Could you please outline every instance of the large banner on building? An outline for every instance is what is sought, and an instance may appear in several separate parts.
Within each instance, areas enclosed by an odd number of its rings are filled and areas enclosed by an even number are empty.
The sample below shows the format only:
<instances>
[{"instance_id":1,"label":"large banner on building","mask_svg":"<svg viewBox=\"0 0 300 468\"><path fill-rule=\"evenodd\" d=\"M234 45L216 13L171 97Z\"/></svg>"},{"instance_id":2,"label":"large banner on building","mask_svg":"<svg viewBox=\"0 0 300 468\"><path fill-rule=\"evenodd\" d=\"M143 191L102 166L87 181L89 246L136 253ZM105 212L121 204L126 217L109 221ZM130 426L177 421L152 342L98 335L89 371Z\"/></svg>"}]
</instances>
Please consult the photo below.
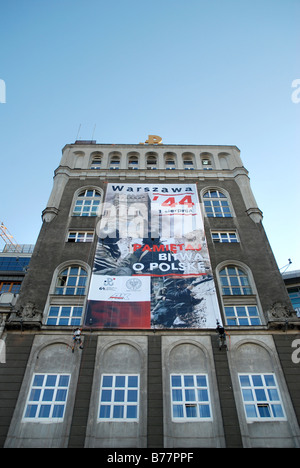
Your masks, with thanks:
<instances>
[{"instance_id":1,"label":"large banner on building","mask_svg":"<svg viewBox=\"0 0 300 468\"><path fill-rule=\"evenodd\" d=\"M216 295L215 283L213 279L196 185L187 184L108 184L100 222L97 229L98 239L91 282L88 296L85 325L92 328L125 329L176 328L215 328L217 323L222 323Z\"/></svg>"}]
</instances>

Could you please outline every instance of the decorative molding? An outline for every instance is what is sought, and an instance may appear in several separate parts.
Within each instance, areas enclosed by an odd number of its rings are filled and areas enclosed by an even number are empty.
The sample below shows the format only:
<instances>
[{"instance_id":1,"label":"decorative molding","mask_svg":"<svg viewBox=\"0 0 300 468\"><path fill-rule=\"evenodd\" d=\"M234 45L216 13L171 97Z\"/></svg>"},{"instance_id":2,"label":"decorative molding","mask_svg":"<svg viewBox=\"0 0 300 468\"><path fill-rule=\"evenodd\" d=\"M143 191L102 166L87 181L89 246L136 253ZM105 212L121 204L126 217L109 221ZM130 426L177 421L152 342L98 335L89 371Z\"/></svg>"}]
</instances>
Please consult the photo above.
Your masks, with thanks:
<instances>
[{"instance_id":1,"label":"decorative molding","mask_svg":"<svg viewBox=\"0 0 300 468\"><path fill-rule=\"evenodd\" d=\"M59 211L57 208L53 207L47 207L43 210L42 214L42 218L43 222L47 222L47 223L52 221L57 215Z\"/></svg>"}]
</instances>

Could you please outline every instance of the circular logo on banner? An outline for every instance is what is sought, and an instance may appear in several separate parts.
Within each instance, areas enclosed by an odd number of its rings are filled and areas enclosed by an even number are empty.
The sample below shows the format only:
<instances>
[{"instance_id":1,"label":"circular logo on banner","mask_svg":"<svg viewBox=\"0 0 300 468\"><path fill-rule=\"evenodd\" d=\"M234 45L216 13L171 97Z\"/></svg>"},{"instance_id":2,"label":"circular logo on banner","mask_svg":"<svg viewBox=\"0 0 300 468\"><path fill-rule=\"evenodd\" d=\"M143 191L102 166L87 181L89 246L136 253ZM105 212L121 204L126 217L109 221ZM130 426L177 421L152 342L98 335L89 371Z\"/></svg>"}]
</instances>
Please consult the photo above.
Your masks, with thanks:
<instances>
[{"instance_id":1,"label":"circular logo on banner","mask_svg":"<svg viewBox=\"0 0 300 468\"><path fill-rule=\"evenodd\" d=\"M126 281L126 287L131 290L134 291L136 291L140 289L142 284L141 280L137 278L130 278L130 279Z\"/></svg>"}]
</instances>

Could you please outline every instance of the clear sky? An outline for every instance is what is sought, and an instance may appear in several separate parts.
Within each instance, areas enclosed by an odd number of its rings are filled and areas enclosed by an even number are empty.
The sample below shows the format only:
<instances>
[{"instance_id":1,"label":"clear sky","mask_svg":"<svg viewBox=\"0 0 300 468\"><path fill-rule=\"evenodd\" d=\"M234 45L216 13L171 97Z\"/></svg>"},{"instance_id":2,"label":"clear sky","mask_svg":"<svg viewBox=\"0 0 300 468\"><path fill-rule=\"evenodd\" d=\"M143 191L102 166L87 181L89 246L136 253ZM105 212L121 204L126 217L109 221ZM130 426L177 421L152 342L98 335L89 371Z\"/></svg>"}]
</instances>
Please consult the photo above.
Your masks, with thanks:
<instances>
[{"instance_id":1,"label":"clear sky","mask_svg":"<svg viewBox=\"0 0 300 468\"><path fill-rule=\"evenodd\" d=\"M288 270L300 269L299 181L300 177L300 93L291 84L300 78L300 0L49 0L0 0L0 78L6 85L6 103L0 102L0 154L1 160L0 219L19 243L35 243L41 226L41 215L50 195L54 170L58 167L63 146L76 140L80 124L79 139L96 139L98 143L138 143L146 140L148 134L161 135L165 144L234 145L239 147L244 165L248 169L255 198L264 215L263 223L279 268L285 267L290 257L293 263ZM0 238L0 247L5 245Z\"/></svg>"}]
</instances>

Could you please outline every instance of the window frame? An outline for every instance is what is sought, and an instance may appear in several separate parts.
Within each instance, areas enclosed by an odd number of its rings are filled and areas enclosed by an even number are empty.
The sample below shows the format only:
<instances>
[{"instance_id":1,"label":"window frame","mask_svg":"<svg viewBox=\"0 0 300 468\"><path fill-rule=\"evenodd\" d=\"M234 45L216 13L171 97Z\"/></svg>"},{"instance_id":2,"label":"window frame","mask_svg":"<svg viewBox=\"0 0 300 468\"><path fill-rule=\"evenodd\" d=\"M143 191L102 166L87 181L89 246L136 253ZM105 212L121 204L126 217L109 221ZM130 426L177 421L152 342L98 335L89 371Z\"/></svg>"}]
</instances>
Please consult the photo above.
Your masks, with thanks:
<instances>
[{"instance_id":1,"label":"window frame","mask_svg":"<svg viewBox=\"0 0 300 468\"><path fill-rule=\"evenodd\" d=\"M234 264L228 264L223 267L219 272L219 276L221 288L222 296L234 296L232 297L241 296L248 296L253 295L253 289L251 285L251 280L247 272L241 267ZM234 269L236 274L230 274L229 269ZM226 274L222 275L221 273L225 270ZM233 279L236 279L236 283L235 285ZM239 274L241 270L242 274ZM246 292L248 290L251 292ZM245 284L242 283L245 282Z\"/></svg>"},{"instance_id":2,"label":"window frame","mask_svg":"<svg viewBox=\"0 0 300 468\"><path fill-rule=\"evenodd\" d=\"M139 157L136 155L132 155L128 156L128 169L131 170L138 170L139 168Z\"/></svg>"},{"instance_id":3,"label":"window frame","mask_svg":"<svg viewBox=\"0 0 300 468\"><path fill-rule=\"evenodd\" d=\"M176 168L176 166L175 159L171 158L166 158L165 163L165 169L168 170L175 170Z\"/></svg>"},{"instance_id":4,"label":"window frame","mask_svg":"<svg viewBox=\"0 0 300 468\"><path fill-rule=\"evenodd\" d=\"M210 391L208 374L202 373L185 373L170 373L170 392L171 414L172 421L177 423L184 422L198 422L213 421L212 402L210 394ZM182 406L182 416L175 416L174 413L175 406ZM201 412L200 407L208 407L209 416L201 416ZM196 412L195 411L196 416L188 416L187 408L195 408ZM207 399L200 399L198 390L207 393ZM185 377L193 379L193 385L185 385ZM181 400L175 400L174 398L175 390L179 391L178 396L181 391ZM172 381L174 377L180 379L180 385L173 385ZM197 377L202 379L205 378L205 385L198 385ZM191 391L194 392L195 399L187 397L187 391Z\"/></svg>"},{"instance_id":5,"label":"window frame","mask_svg":"<svg viewBox=\"0 0 300 468\"><path fill-rule=\"evenodd\" d=\"M97 422L139 422L140 404L140 374L118 373L103 373L101 377L99 395L99 402L97 416ZM114 416L114 411L116 407L123 407L123 417ZM137 396L136 401L129 401L128 399L130 390L137 392ZM129 407L136 408L136 417L128 417L127 411ZM100 417L101 411L101 407L109 407L109 416L104 416ZM116 391L124 391L124 401L117 400ZM133 377L137 378L137 386L129 386L129 377ZM111 400L102 399L105 391L111 391ZM104 384L104 378L112 378L112 386L104 385ZM117 378L125 378L125 385L121 386L117 385Z\"/></svg>"},{"instance_id":6,"label":"window frame","mask_svg":"<svg viewBox=\"0 0 300 468\"><path fill-rule=\"evenodd\" d=\"M213 169L212 164L212 162L210 158L208 157L201 157L201 166L202 170L211 170Z\"/></svg>"},{"instance_id":7,"label":"window frame","mask_svg":"<svg viewBox=\"0 0 300 468\"><path fill-rule=\"evenodd\" d=\"M81 324L84 313L84 309L83 305L61 304L51 304L48 309L45 325L50 326L80 326ZM57 315L50 315L52 307L53 308L59 309ZM74 309L81 309L81 315L74 315L77 311ZM70 309L70 313L66 315L66 311L63 311L64 307L66 309ZM49 321L54 321L55 319L56 323L49 323ZM62 321L66 321L69 323L62 323Z\"/></svg>"},{"instance_id":8,"label":"window frame","mask_svg":"<svg viewBox=\"0 0 300 468\"><path fill-rule=\"evenodd\" d=\"M237 231L235 230L229 230L223 229L225 230L211 230L211 236L213 243L227 243L225 244L232 243L240 243L239 237ZM216 238L212 237L215 235L219 236ZM227 238L223 237L222 239L222 234L224 237L224 234ZM230 235L234 236L235 237L230 237Z\"/></svg>"},{"instance_id":9,"label":"window frame","mask_svg":"<svg viewBox=\"0 0 300 468\"><path fill-rule=\"evenodd\" d=\"M257 304L224 304L224 311L226 322L228 326L257 326L262 324ZM236 310L239 308L245 308L245 315L240 315L240 311ZM250 314L250 308L256 308L256 314ZM226 310L230 308L234 309L231 315L228 310ZM252 321L256 320L260 323L251 323L251 319ZM230 323L235 320L237 323ZM240 323L247 321L249 323Z\"/></svg>"},{"instance_id":10,"label":"window frame","mask_svg":"<svg viewBox=\"0 0 300 468\"><path fill-rule=\"evenodd\" d=\"M110 158L109 169L110 170L120 170L121 160L120 156L113 156Z\"/></svg>"},{"instance_id":11,"label":"window frame","mask_svg":"<svg viewBox=\"0 0 300 468\"><path fill-rule=\"evenodd\" d=\"M0 281L0 295L6 293L19 294L21 287L21 281L13 281L5 280L7 281L2 280L4 281Z\"/></svg>"},{"instance_id":12,"label":"window frame","mask_svg":"<svg viewBox=\"0 0 300 468\"><path fill-rule=\"evenodd\" d=\"M101 191L96 188L82 188L78 190L73 204L72 216L77 217L96 217L100 216L101 203L102 195ZM85 207L89 207L89 209L84 209ZM93 192L90 196L89 192ZM96 207L96 209L92 208Z\"/></svg>"},{"instance_id":13,"label":"window frame","mask_svg":"<svg viewBox=\"0 0 300 468\"><path fill-rule=\"evenodd\" d=\"M195 169L195 165L193 156L183 156L182 159L183 166L184 170L193 170Z\"/></svg>"},{"instance_id":14,"label":"window frame","mask_svg":"<svg viewBox=\"0 0 300 468\"><path fill-rule=\"evenodd\" d=\"M22 421L27 422L52 423L62 422L64 419L68 400L71 378L71 373L34 373L31 382L28 392L23 414ZM49 416L39 417L42 406L50 406ZM58 393L60 389L65 389L66 392L64 400L56 400ZM36 412L34 416L26 416L29 406L36 406ZM56 406L62 407L62 415L58 416L52 416ZM53 391L52 399L47 399L43 400L46 390ZM60 377L68 377L68 385L59 385ZM47 385L48 377L53 377L56 376L55 385ZM42 385L34 385L37 376L43 376ZM38 399L32 399L35 391L37 395L40 389L40 395ZM55 406L55 401L60 402L64 401L64 404L57 403Z\"/></svg>"},{"instance_id":15,"label":"window frame","mask_svg":"<svg viewBox=\"0 0 300 468\"><path fill-rule=\"evenodd\" d=\"M258 373L238 373L238 379L240 391L245 416L247 423L256 422L262 422L285 421L287 420L285 411L279 387L275 373L271 372L266 372L262 373L256 372ZM280 406L282 412L282 416L278 416L274 415L274 405ZM251 416L247 412L247 405L250 412L250 406L254 407L256 416ZM242 385L241 381L241 377L248 378L250 385ZM274 382L274 385L267 385L266 376L273 378ZM259 377L263 385L255 385L253 377ZM257 397L259 389L265 394L266 398L262 399ZM275 391L278 395L278 399L272 399L268 390L273 390L273 398L274 398ZM269 416L262 415L262 412L266 410L267 408ZM249 396L246 399L246 390ZM252 399L248 399L251 394ZM242 392L244 388L245 392Z\"/></svg>"},{"instance_id":16,"label":"window frame","mask_svg":"<svg viewBox=\"0 0 300 468\"><path fill-rule=\"evenodd\" d=\"M100 170L102 165L102 157L100 156L97 156L93 157L92 161L91 161L89 169L94 170Z\"/></svg>"},{"instance_id":17,"label":"window frame","mask_svg":"<svg viewBox=\"0 0 300 468\"><path fill-rule=\"evenodd\" d=\"M94 231L92 230L82 231L84 230L76 230L70 229L67 234L66 242L71 243L92 243L94 239ZM75 234L74 240L71 240L71 234ZM83 240L78 240L81 234L82 236L83 234Z\"/></svg>"},{"instance_id":18,"label":"window frame","mask_svg":"<svg viewBox=\"0 0 300 468\"><path fill-rule=\"evenodd\" d=\"M146 163L146 169L149 170L154 170L158 169L158 156L155 152L155 154L148 153L145 155Z\"/></svg>"},{"instance_id":19,"label":"window frame","mask_svg":"<svg viewBox=\"0 0 300 468\"><path fill-rule=\"evenodd\" d=\"M238 327L260 327L265 324L265 319L257 290L251 269L245 264L235 259L229 259L217 265L216 272L217 282L222 303L223 313L224 320L227 326ZM229 267L234 267L243 271L248 279L248 284L247 288L251 287L251 294L225 294L228 292L223 290L228 287L224 283L224 278L228 278L225 276L220 276L221 271ZM239 314L237 308L240 307L254 307L255 305L258 314L255 318L259 318L259 323L252 324L248 321L247 325L239 322L238 317L245 318L245 315ZM255 315L248 312L253 311L247 309L246 316L254 319ZM225 309L225 308L231 307L234 309L231 314L225 313L230 311ZM227 319L229 319L229 324L227 320ZM235 320L235 325L233 322Z\"/></svg>"},{"instance_id":20,"label":"window frame","mask_svg":"<svg viewBox=\"0 0 300 468\"><path fill-rule=\"evenodd\" d=\"M177 168L177 156L175 153L171 152L166 152L168 153L164 153L164 169L167 170L176 170Z\"/></svg>"},{"instance_id":21,"label":"window frame","mask_svg":"<svg viewBox=\"0 0 300 468\"><path fill-rule=\"evenodd\" d=\"M91 275L91 267L86 263L78 259L74 259L73 261L67 261L60 264L56 267L53 273L51 283L49 289L47 300L44 307L43 316L43 325L48 326L61 326L59 325L46 325L51 307L58 307L62 306L67 307L82 307L84 312L87 299L89 286ZM70 295L56 294L57 280L59 275L65 270L70 267L80 267L86 272L87 276L86 284L85 289L85 294L79 295ZM84 315L83 313L81 321L82 322ZM67 325L60 325L65 327Z\"/></svg>"},{"instance_id":22,"label":"window frame","mask_svg":"<svg viewBox=\"0 0 300 468\"><path fill-rule=\"evenodd\" d=\"M204 210L205 216L208 218L232 218L234 215L232 206L228 195L223 189L215 188L205 188L202 192L202 199ZM215 192L218 196L212 196Z\"/></svg>"},{"instance_id":23,"label":"window frame","mask_svg":"<svg viewBox=\"0 0 300 468\"><path fill-rule=\"evenodd\" d=\"M65 267L60 270L57 275L55 280L54 295L60 297L64 296L65 297L69 297L80 296L78 297L86 296L87 285L88 275L88 271L82 266L78 264L73 264ZM78 269L78 274L72 274L72 269ZM74 289L74 294L67 294L68 290ZM82 278L86 278L85 284L80 284ZM71 284L74 280L70 282L71 278L76 278L75 284ZM66 283L60 285L57 283L60 281L64 281ZM58 289L63 289L62 293L58 292L57 293ZM78 295L78 290L83 290ZM81 274L82 270L85 274ZM65 270L68 273L64 274Z\"/></svg>"}]
</instances>

